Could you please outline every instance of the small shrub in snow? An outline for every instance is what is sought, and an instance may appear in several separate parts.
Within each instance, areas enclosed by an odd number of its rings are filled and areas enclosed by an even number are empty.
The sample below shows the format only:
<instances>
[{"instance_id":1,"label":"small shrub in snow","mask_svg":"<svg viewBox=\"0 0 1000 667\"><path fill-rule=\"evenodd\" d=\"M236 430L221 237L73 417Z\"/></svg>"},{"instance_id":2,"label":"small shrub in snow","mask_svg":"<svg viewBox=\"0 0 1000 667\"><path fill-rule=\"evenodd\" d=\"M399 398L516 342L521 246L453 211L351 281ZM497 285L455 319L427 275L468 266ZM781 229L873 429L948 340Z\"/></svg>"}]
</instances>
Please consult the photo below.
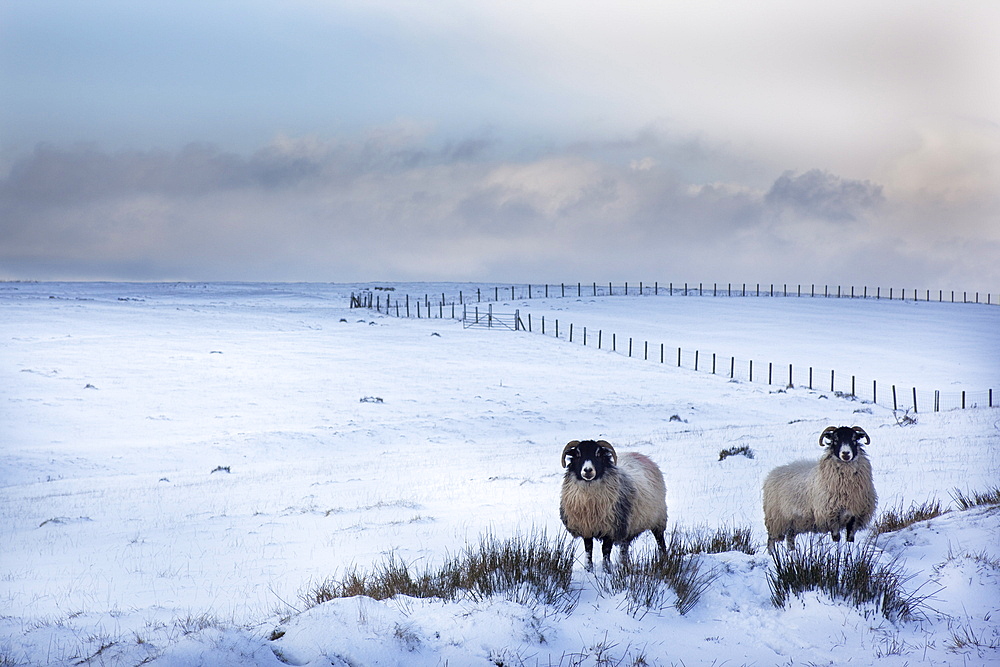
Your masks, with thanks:
<instances>
[{"instance_id":1,"label":"small shrub in snow","mask_svg":"<svg viewBox=\"0 0 1000 667\"><path fill-rule=\"evenodd\" d=\"M722 461L730 456L741 455L749 459L754 459L754 453L750 447L746 445L742 445L740 446L732 447L720 451L719 456L719 461Z\"/></svg>"},{"instance_id":2,"label":"small shrub in snow","mask_svg":"<svg viewBox=\"0 0 1000 667\"><path fill-rule=\"evenodd\" d=\"M985 505L1000 505L1000 487L992 487L984 492L974 492L969 495L957 488L952 491L952 497L956 504L960 510L966 510Z\"/></svg>"},{"instance_id":3,"label":"small shrub in snow","mask_svg":"<svg viewBox=\"0 0 1000 667\"><path fill-rule=\"evenodd\" d=\"M422 598L434 597L449 600L465 597L478 600L495 596L523 604L541 603L568 612L576 605L577 593L571 586L574 553L572 542L564 537L550 541L542 531L528 536L517 536L504 541L492 535L484 535L477 546L467 547L463 553L447 559L438 569L426 569L420 573L413 572L409 565L393 554L370 573L363 573L352 567L340 579L330 579L299 597L311 607L333 599L362 595L381 600L400 595Z\"/></svg>"},{"instance_id":4,"label":"small shrub in snow","mask_svg":"<svg viewBox=\"0 0 1000 667\"><path fill-rule=\"evenodd\" d=\"M607 570L602 577L597 579L598 586L604 594L615 595L624 594L624 605L627 612L634 616L656 609L662 609L672 605L683 615L694 608L703 593L717 576L714 572L702 572L700 557L688 552L679 534L675 532L671 537L665 555L635 558Z\"/></svg>"},{"instance_id":5,"label":"small shrub in snow","mask_svg":"<svg viewBox=\"0 0 1000 667\"><path fill-rule=\"evenodd\" d=\"M974 629L964 625L956 630L952 630L951 634L951 638L944 646L953 653L962 653L971 649L993 651L1000 649L1000 637L997 637L995 632L993 637L986 637L984 632L978 632Z\"/></svg>"},{"instance_id":6,"label":"small shrub in snow","mask_svg":"<svg viewBox=\"0 0 1000 667\"><path fill-rule=\"evenodd\" d=\"M923 502L918 505L914 503L906 510L893 508L884 511L873 524L872 531L874 535L898 531L919 522L929 520L939 516L948 511L942 509L938 500Z\"/></svg>"},{"instance_id":7,"label":"small shrub in snow","mask_svg":"<svg viewBox=\"0 0 1000 667\"><path fill-rule=\"evenodd\" d=\"M877 549L873 535L858 546L837 544L833 546L819 539L812 538L806 547L794 550L776 549L770 553L774 563L767 576L773 604L777 607L785 607L791 598L813 590L822 592L834 599L844 600L856 607L872 606L888 620L911 620L919 616L926 597L905 590L904 586L911 577L904 576L898 563L893 557L885 561L885 554Z\"/></svg>"},{"instance_id":8,"label":"small shrub in snow","mask_svg":"<svg viewBox=\"0 0 1000 667\"><path fill-rule=\"evenodd\" d=\"M685 535L683 547L688 554L700 553L716 554L737 551L749 555L756 554L760 546L752 539L753 531L748 527L724 527L717 528L714 532L707 529L697 529L693 532Z\"/></svg>"}]
</instances>

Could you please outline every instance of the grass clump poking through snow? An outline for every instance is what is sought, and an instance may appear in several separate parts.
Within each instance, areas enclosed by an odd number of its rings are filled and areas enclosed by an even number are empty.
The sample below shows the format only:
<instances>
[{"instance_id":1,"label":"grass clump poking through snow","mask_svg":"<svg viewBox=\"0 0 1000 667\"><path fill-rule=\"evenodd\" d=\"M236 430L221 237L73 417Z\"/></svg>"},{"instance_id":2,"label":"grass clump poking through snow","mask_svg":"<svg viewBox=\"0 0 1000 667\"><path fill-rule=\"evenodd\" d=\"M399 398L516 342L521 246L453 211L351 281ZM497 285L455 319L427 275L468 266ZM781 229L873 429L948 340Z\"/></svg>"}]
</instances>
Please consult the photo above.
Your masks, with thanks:
<instances>
[{"instance_id":1,"label":"grass clump poking through snow","mask_svg":"<svg viewBox=\"0 0 1000 667\"><path fill-rule=\"evenodd\" d=\"M683 548L688 554L703 553L713 554L738 551L748 555L756 554L760 546L752 539L752 529L748 527L720 527L712 531L708 529L696 529L683 535Z\"/></svg>"},{"instance_id":2,"label":"grass clump poking through snow","mask_svg":"<svg viewBox=\"0 0 1000 667\"><path fill-rule=\"evenodd\" d=\"M820 591L835 599L844 600L856 607L874 605L878 612L890 620L911 620L918 616L926 598L905 590L904 585L911 578L903 575L900 565L895 559L884 560L884 554L875 547L875 533L857 546L851 543L833 545L822 538L813 538L795 550L777 549L772 553L773 569L769 569L767 576L773 604L778 607L785 607L791 598L813 590Z\"/></svg>"},{"instance_id":3,"label":"grass clump poking through snow","mask_svg":"<svg viewBox=\"0 0 1000 667\"><path fill-rule=\"evenodd\" d=\"M956 504L960 510L968 510L979 506L990 505L1000 505L1000 487L992 487L984 492L973 492L970 496L959 489L954 489L951 495Z\"/></svg>"},{"instance_id":4,"label":"grass clump poking through snow","mask_svg":"<svg viewBox=\"0 0 1000 667\"><path fill-rule=\"evenodd\" d=\"M703 572L699 556L689 551L680 534L675 531L668 542L666 555L644 553L626 563L620 563L607 569L602 577L597 579L598 586L602 593L610 595L624 595L623 604L627 613L634 616L655 609L662 609L672 604L682 615L694 608L703 593L717 576L715 572Z\"/></svg>"},{"instance_id":5,"label":"grass clump poking through snow","mask_svg":"<svg viewBox=\"0 0 1000 667\"><path fill-rule=\"evenodd\" d=\"M732 447L720 451L718 460L721 461L731 456L742 455L749 459L754 459L754 452L749 446L745 445L738 446Z\"/></svg>"},{"instance_id":6,"label":"grass clump poking through snow","mask_svg":"<svg viewBox=\"0 0 1000 667\"><path fill-rule=\"evenodd\" d=\"M525 604L542 603L568 613L575 607L578 594L571 586L574 552L572 542L565 537L555 540L549 540L543 531L526 536L516 536L504 541L491 534L482 536L478 545L468 547L459 555L447 559L440 567L417 573L394 554L367 574L351 567L340 579L330 579L300 596L311 607L334 599L361 595L381 600L400 595L422 598L432 597L450 600L466 597L477 600L495 596Z\"/></svg>"},{"instance_id":7,"label":"grass clump poking through snow","mask_svg":"<svg viewBox=\"0 0 1000 667\"><path fill-rule=\"evenodd\" d=\"M939 500L930 500L920 504L913 503L908 509L896 508L890 508L881 513L872 526L872 534L879 535L885 533L899 531L916 523L932 519L942 515L949 510L942 509Z\"/></svg>"}]
</instances>

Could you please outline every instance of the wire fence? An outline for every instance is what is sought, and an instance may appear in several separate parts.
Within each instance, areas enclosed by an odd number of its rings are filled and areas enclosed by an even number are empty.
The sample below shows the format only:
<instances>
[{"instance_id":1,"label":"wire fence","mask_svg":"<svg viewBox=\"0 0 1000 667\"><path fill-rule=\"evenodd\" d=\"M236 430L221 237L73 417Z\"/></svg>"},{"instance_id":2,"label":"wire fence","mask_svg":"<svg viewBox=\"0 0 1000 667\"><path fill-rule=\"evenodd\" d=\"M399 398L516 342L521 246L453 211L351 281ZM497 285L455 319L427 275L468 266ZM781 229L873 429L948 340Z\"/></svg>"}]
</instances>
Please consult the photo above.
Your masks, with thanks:
<instances>
[{"instance_id":1,"label":"wire fence","mask_svg":"<svg viewBox=\"0 0 1000 667\"><path fill-rule=\"evenodd\" d=\"M395 295L392 288L376 288L358 293L352 293L351 300L352 307L405 311L407 307L411 308L409 316L416 316L417 303L426 311L434 304L444 309L454 305L537 299L625 296L663 296L749 298L840 298L995 305L1000 305L1000 295L989 292L863 286L744 283L643 283L578 283L526 284L478 286L415 297Z\"/></svg>"},{"instance_id":2,"label":"wire fence","mask_svg":"<svg viewBox=\"0 0 1000 667\"><path fill-rule=\"evenodd\" d=\"M722 376L734 381L765 384L779 392L797 388L846 399L913 413L984 407L999 407L993 390L944 392L881 383L876 380L826 369L744 359L696 349L687 350L662 343L636 339L551 318L533 319L530 313L494 311L492 303L499 300L501 288L516 296L516 286L502 288L495 286L485 300L483 288L476 288L475 300L467 299L462 290L449 304L445 293L432 302L429 294L413 299L407 294L393 299L391 294L380 295L369 292L351 295L351 307L372 309L392 316L461 320L464 328L483 328L536 333L650 362ZM894 298L891 288L884 297L877 287L872 296L867 289L846 291L838 287L835 294L826 285L821 295L812 285L808 294L803 293L799 285L793 294L784 289L775 293L773 286L762 292L758 286L748 293L742 284L735 294L729 284L722 295L714 284L710 296L744 296L835 298ZM676 287L670 283L664 291L655 282L652 288L640 283L631 289L634 295L706 296L706 288ZM584 293L584 285L577 282L575 295L561 283L558 293L550 294L547 286L527 286L521 299L577 297ZM592 282L590 296L615 296L615 285L600 286ZM990 294L984 303L979 301L979 292L972 301L964 292L962 303L995 305ZM617 295L629 296L629 284L624 283ZM896 298L906 298L902 289ZM536 297L528 296L537 288ZM939 299L945 301L943 290Z\"/></svg>"}]
</instances>

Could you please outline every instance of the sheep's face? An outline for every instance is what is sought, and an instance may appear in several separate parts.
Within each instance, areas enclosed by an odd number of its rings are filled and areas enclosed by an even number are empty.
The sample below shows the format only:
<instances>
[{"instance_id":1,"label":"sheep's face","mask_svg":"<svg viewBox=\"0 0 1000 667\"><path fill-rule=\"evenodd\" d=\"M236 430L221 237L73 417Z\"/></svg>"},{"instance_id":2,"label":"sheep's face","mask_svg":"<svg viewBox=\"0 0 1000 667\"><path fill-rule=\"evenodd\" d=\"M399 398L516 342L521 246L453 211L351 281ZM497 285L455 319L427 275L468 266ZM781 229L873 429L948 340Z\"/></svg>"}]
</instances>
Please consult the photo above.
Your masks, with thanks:
<instances>
[{"instance_id":1,"label":"sheep's face","mask_svg":"<svg viewBox=\"0 0 1000 667\"><path fill-rule=\"evenodd\" d=\"M844 462L850 462L863 452L862 447L870 442L869 436L859 427L828 427L820 437L820 445L827 448L830 455Z\"/></svg>"},{"instance_id":2,"label":"sheep's face","mask_svg":"<svg viewBox=\"0 0 1000 667\"><path fill-rule=\"evenodd\" d=\"M567 469L567 473L573 475L579 480L590 482L601 479L607 470L615 465L615 451L606 443L587 440L578 442L573 447L568 447L564 453L563 465Z\"/></svg>"}]
</instances>

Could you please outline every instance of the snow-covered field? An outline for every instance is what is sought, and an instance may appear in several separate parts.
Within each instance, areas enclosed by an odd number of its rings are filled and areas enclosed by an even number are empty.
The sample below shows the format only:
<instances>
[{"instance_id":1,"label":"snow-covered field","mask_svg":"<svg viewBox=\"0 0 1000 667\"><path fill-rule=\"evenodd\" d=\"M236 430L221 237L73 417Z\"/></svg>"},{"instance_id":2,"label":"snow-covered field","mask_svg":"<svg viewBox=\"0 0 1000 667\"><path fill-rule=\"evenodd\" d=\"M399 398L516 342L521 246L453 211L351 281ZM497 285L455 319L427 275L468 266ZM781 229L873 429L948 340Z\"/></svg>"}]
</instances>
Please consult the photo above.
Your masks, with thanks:
<instances>
[{"instance_id":1,"label":"snow-covered field","mask_svg":"<svg viewBox=\"0 0 1000 667\"><path fill-rule=\"evenodd\" d=\"M620 598L601 593L595 576L578 567L579 603L571 613L501 600L343 599L305 610L299 594L350 567L368 570L391 554L419 567L440 562L488 532L502 538L541 529L558 536L559 452L567 440L599 437L652 456L666 473L671 527L749 526L763 542L760 480L775 464L819 455L818 434L826 425L860 425L867 429L882 509L935 499L950 507L952 490L984 491L1000 482L1000 410L920 411L914 425L900 426L891 410L816 390L743 382L530 333L465 329L455 320L401 319L346 307L354 284L0 284L0 664L105 665L353 665L790 664L979 665L1000 660L1000 511L987 508L949 514L878 539L878 547L899 558L911 589L930 595L922 620L891 623L876 613L811 593L782 610L770 604L767 553L703 556L717 577L696 607L683 617L671 606L632 616ZM495 306L674 346L699 347L725 355L837 369L889 382L947 391L1000 389L1000 306L823 299L606 297L520 300ZM396 285L397 294L435 294L462 286ZM721 449L748 444L756 456L719 459Z\"/></svg>"}]
</instances>

